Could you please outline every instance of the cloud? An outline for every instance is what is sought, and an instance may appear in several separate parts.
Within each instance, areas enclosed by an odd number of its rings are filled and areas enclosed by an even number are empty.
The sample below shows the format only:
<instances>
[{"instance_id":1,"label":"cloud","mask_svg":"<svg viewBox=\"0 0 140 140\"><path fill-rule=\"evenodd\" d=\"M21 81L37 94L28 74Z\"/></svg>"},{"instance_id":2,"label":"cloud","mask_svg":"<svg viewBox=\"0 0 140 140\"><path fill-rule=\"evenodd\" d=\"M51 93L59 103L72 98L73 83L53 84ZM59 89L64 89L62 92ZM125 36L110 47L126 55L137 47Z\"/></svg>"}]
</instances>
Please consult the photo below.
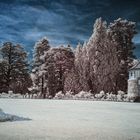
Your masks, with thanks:
<instances>
[{"instance_id":1,"label":"cloud","mask_svg":"<svg viewBox=\"0 0 140 140\"><path fill-rule=\"evenodd\" d=\"M7 41L11 41L18 42L24 45L26 49L31 50L36 41L43 37L43 36L47 36L50 41L52 45L66 44L68 43L76 46L79 41L82 42L86 41L90 36L92 32L93 28L93 24L96 18L101 17L109 22L119 17L125 18L139 22L140 20L140 11L139 6L140 8L140 2L136 0L123 0L125 1L119 0L101 0L103 1L95 0L70 0L72 1L64 0L22 0L8 0L0 0L0 35L1 33L0 40L2 42ZM135 42L139 42L139 33L134 39ZM140 30L140 26L138 22L138 30Z\"/></svg>"},{"instance_id":2,"label":"cloud","mask_svg":"<svg viewBox=\"0 0 140 140\"><path fill-rule=\"evenodd\" d=\"M57 12L52 10L53 9L48 9L40 7L35 7L28 5L17 5L19 4L9 5L4 3L4 10L1 5L0 18L1 23L0 21L1 28L0 32L1 34L0 39L1 43L7 41L11 41L17 43L22 43L26 50L27 50L31 51L36 41L45 36L47 36L52 45L66 44L69 43L73 45L73 46L77 43L76 34L78 35L79 33L72 34L72 32L75 32L74 28L75 24L65 17L67 16L61 13L65 12L69 15L72 19L74 15L74 14L69 13L66 9L61 7L61 12ZM69 26L71 28L68 28L68 24Z\"/></svg>"}]
</instances>

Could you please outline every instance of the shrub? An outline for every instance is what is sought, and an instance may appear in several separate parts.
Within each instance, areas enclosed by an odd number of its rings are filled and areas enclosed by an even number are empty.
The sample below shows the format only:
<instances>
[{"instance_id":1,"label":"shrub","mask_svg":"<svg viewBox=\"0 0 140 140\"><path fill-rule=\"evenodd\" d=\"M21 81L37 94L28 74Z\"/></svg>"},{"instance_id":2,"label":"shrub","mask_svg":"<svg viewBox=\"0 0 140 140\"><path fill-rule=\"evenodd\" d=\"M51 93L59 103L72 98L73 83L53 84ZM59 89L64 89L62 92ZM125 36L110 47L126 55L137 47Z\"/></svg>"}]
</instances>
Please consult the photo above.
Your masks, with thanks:
<instances>
[{"instance_id":1,"label":"shrub","mask_svg":"<svg viewBox=\"0 0 140 140\"><path fill-rule=\"evenodd\" d=\"M94 98L91 92L88 92L82 91L80 92L73 97L76 99L93 99Z\"/></svg>"},{"instance_id":2,"label":"shrub","mask_svg":"<svg viewBox=\"0 0 140 140\"><path fill-rule=\"evenodd\" d=\"M127 100L130 102L134 102L137 98L137 96L133 95L127 95Z\"/></svg>"},{"instance_id":3,"label":"shrub","mask_svg":"<svg viewBox=\"0 0 140 140\"><path fill-rule=\"evenodd\" d=\"M117 97L117 101L123 101L125 96L125 92L124 92L120 90L121 91L118 91Z\"/></svg>"},{"instance_id":4,"label":"shrub","mask_svg":"<svg viewBox=\"0 0 140 140\"><path fill-rule=\"evenodd\" d=\"M60 92L59 90L58 94L57 92L54 98L55 99L64 99L64 95L61 90Z\"/></svg>"},{"instance_id":5,"label":"shrub","mask_svg":"<svg viewBox=\"0 0 140 140\"><path fill-rule=\"evenodd\" d=\"M98 99L102 99L102 101L105 97L105 92L104 91L100 91L100 93L99 94L95 94L95 98Z\"/></svg>"},{"instance_id":6,"label":"shrub","mask_svg":"<svg viewBox=\"0 0 140 140\"><path fill-rule=\"evenodd\" d=\"M117 97L116 95L111 93L107 93L106 96L106 100L111 101L116 101Z\"/></svg>"},{"instance_id":7,"label":"shrub","mask_svg":"<svg viewBox=\"0 0 140 140\"><path fill-rule=\"evenodd\" d=\"M69 91L67 93L66 91L65 98L68 99L73 99L73 92Z\"/></svg>"}]
</instances>

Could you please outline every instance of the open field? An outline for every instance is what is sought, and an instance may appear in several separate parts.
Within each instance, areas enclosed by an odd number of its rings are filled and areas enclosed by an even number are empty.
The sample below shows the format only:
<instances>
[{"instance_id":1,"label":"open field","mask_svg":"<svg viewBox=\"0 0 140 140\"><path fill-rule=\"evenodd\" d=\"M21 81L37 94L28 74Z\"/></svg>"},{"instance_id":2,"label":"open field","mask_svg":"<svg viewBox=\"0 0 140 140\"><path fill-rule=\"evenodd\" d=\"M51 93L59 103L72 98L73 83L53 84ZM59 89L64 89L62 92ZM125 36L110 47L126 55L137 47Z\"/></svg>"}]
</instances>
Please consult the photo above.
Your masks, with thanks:
<instances>
[{"instance_id":1,"label":"open field","mask_svg":"<svg viewBox=\"0 0 140 140\"><path fill-rule=\"evenodd\" d=\"M4 112L32 119L31 121L24 121L6 122L0 123L0 140L140 140L140 104L136 103L109 102L93 101L66 100L46 100L24 99L0 99L0 107Z\"/></svg>"}]
</instances>

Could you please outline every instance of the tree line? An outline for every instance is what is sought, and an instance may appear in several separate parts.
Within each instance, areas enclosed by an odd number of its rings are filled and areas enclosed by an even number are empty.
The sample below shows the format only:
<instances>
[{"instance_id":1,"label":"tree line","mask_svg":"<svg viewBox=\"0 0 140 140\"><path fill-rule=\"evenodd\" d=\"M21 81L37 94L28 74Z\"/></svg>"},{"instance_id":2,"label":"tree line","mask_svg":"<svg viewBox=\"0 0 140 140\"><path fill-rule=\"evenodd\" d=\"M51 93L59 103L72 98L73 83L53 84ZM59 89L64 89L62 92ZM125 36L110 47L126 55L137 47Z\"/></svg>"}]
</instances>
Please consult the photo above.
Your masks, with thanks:
<instances>
[{"instance_id":1,"label":"tree line","mask_svg":"<svg viewBox=\"0 0 140 140\"><path fill-rule=\"evenodd\" d=\"M136 27L135 23L130 21L124 20L119 18L112 23L108 24L99 17L95 22L94 26L93 33L87 42L86 41L83 45L79 43L75 49L69 45L66 47L62 46L58 47L52 47L49 43L48 39L45 37L37 42L36 42L34 47L32 68L29 70L29 63L27 59L27 54L23 48L19 45L14 45L9 42L4 43L0 51L0 92L5 92L11 90L16 93L20 93L24 94L27 92L34 94L38 94L42 98L50 98L54 97L57 92L61 91L65 94L68 90L74 93L72 94L76 94L82 91L91 91L93 94L98 93L102 90L106 92L111 92L115 94L120 90L127 92L128 69L133 66L132 65L133 60L135 57L133 53L135 47L132 41L133 38L136 33Z\"/></svg>"}]
</instances>

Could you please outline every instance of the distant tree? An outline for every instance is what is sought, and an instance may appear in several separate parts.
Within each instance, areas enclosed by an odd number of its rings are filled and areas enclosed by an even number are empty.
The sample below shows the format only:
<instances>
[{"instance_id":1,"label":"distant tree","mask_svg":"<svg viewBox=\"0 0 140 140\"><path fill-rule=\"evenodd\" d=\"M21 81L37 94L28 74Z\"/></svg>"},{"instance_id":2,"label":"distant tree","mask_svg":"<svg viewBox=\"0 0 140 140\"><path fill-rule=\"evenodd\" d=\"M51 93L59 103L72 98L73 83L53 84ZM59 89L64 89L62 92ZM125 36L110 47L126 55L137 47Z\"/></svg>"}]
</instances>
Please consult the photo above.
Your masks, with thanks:
<instances>
[{"instance_id":1,"label":"distant tree","mask_svg":"<svg viewBox=\"0 0 140 140\"><path fill-rule=\"evenodd\" d=\"M50 45L49 42L45 36L44 38L43 38L36 43L34 47L33 60L33 65L32 74L33 80L32 78L33 84L33 89L36 89L41 92L42 99L43 98L45 98L44 84L45 82L44 76L44 72L42 70L41 72L41 67L44 62L43 60L45 59L43 58L45 54L45 52L46 52L50 49Z\"/></svg>"},{"instance_id":2,"label":"distant tree","mask_svg":"<svg viewBox=\"0 0 140 140\"><path fill-rule=\"evenodd\" d=\"M100 77L104 77L103 73L102 72L106 69L102 69L101 66L102 65L104 65L104 56L106 55L105 52L105 42L107 26L106 27L106 22L105 22L100 18L98 19L97 19L94 25L94 30L92 35L89 40L87 44L87 48L89 61L90 65L89 63L89 74L91 79L92 89L95 92L99 92L99 90L103 90L102 88L103 88L102 86L104 83L103 79ZM99 88L100 85L100 89Z\"/></svg>"},{"instance_id":3,"label":"distant tree","mask_svg":"<svg viewBox=\"0 0 140 140\"><path fill-rule=\"evenodd\" d=\"M97 19L94 25L94 29L93 33L88 42L86 47L87 49L89 65L89 74L90 76L89 81L90 79L89 83L88 81L90 89L96 93L97 92L101 92L99 91L103 90L106 92L112 92L115 90L115 86L114 84L116 75L119 70L119 66L118 59L116 53L116 48L114 48L114 44L111 39L110 35L108 32L107 26L105 21L104 21L100 18L98 19Z\"/></svg>"},{"instance_id":4,"label":"distant tree","mask_svg":"<svg viewBox=\"0 0 140 140\"><path fill-rule=\"evenodd\" d=\"M55 53L51 50L54 48L49 49L45 54L44 57L44 64L42 64L40 71L41 73L40 74L45 76L44 79L45 86L42 87L42 89L45 94L44 96L48 98L55 96L57 86L55 86L59 83L56 82L55 67L54 54Z\"/></svg>"},{"instance_id":5,"label":"distant tree","mask_svg":"<svg viewBox=\"0 0 140 140\"><path fill-rule=\"evenodd\" d=\"M67 72L68 74L73 67L74 65L74 54L70 46L66 47L65 48L63 47L57 48L59 49L55 51L57 52L54 54L55 65L56 71L56 75L58 79L58 89L56 90L61 91L63 92L64 90L64 84L65 78L67 74Z\"/></svg>"},{"instance_id":6,"label":"distant tree","mask_svg":"<svg viewBox=\"0 0 140 140\"><path fill-rule=\"evenodd\" d=\"M43 59L42 58L46 51L48 51L50 49L50 45L48 39L46 37L42 38L42 39L35 43L33 57L34 62L33 63L33 67L34 69L38 69L39 66L43 63Z\"/></svg>"},{"instance_id":7,"label":"distant tree","mask_svg":"<svg viewBox=\"0 0 140 140\"><path fill-rule=\"evenodd\" d=\"M0 53L3 61L2 61L1 65L4 65L4 67L2 67L1 71L3 71L2 74L4 78L4 84L6 88L6 91L11 90L13 90L15 92L19 92L19 91L23 93L26 92L28 86L29 86L31 85L26 86L25 86L27 82L26 79L29 78L29 71L28 67L27 54L24 50L19 44L15 45L10 42L5 42L1 48ZM20 81L20 86L19 84ZM24 89L23 87L24 84Z\"/></svg>"},{"instance_id":8,"label":"distant tree","mask_svg":"<svg viewBox=\"0 0 140 140\"><path fill-rule=\"evenodd\" d=\"M76 94L83 90L82 87L82 85L81 85L79 76L75 68L72 68L70 72L68 73L67 73L64 84L64 93L68 92L69 91L70 91L74 94Z\"/></svg>"},{"instance_id":9,"label":"distant tree","mask_svg":"<svg viewBox=\"0 0 140 140\"><path fill-rule=\"evenodd\" d=\"M83 46L80 44L79 43L75 51L75 65L76 73L77 73L79 78L79 82L81 86L81 90L87 91L91 90L92 86L91 84L92 84L90 80L89 71L89 63L87 49L87 45L85 42Z\"/></svg>"},{"instance_id":10,"label":"distant tree","mask_svg":"<svg viewBox=\"0 0 140 140\"><path fill-rule=\"evenodd\" d=\"M124 20L120 18L111 23L110 23L109 27L109 31L111 38L116 46L115 46L117 50L117 54L120 65L120 70L116 78L116 84L117 90L127 91L127 84L128 74L128 70L132 65L133 58L135 58L133 51L135 48L135 47L132 41L133 38L136 33L136 27L135 23L130 21Z\"/></svg>"},{"instance_id":11,"label":"distant tree","mask_svg":"<svg viewBox=\"0 0 140 140\"><path fill-rule=\"evenodd\" d=\"M6 84L6 80L5 73L8 66L8 65L7 61L0 59L0 94L2 92L6 92L7 90Z\"/></svg>"},{"instance_id":12,"label":"distant tree","mask_svg":"<svg viewBox=\"0 0 140 140\"><path fill-rule=\"evenodd\" d=\"M83 56L82 49L83 46L79 43L76 48L75 51L75 59L74 63L75 69L74 71L77 73L78 77L76 78L78 78L80 83L81 83L81 87L82 86L83 74L83 65L82 60L83 62L82 58L83 60L82 54Z\"/></svg>"},{"instance_id":13,"label":"distant tree","mask_svg":"<svg viewBox=\"0 0 140 140\"><path fill-rule=\"evenodd\" d=\"M64 47L63 46L56 48L52 48L48 51L46 53L44 58L44 62L45 62L42 68L42 69L45 73L45 77L47 90L49 93L48 97L49 96L50 96L54 97L56 93L60 91L64 92L64 84L66 77L66 76L70 71L73 68L74 64L74 54L71 48L69 47Z\"/></svg>"}]
</instances>

